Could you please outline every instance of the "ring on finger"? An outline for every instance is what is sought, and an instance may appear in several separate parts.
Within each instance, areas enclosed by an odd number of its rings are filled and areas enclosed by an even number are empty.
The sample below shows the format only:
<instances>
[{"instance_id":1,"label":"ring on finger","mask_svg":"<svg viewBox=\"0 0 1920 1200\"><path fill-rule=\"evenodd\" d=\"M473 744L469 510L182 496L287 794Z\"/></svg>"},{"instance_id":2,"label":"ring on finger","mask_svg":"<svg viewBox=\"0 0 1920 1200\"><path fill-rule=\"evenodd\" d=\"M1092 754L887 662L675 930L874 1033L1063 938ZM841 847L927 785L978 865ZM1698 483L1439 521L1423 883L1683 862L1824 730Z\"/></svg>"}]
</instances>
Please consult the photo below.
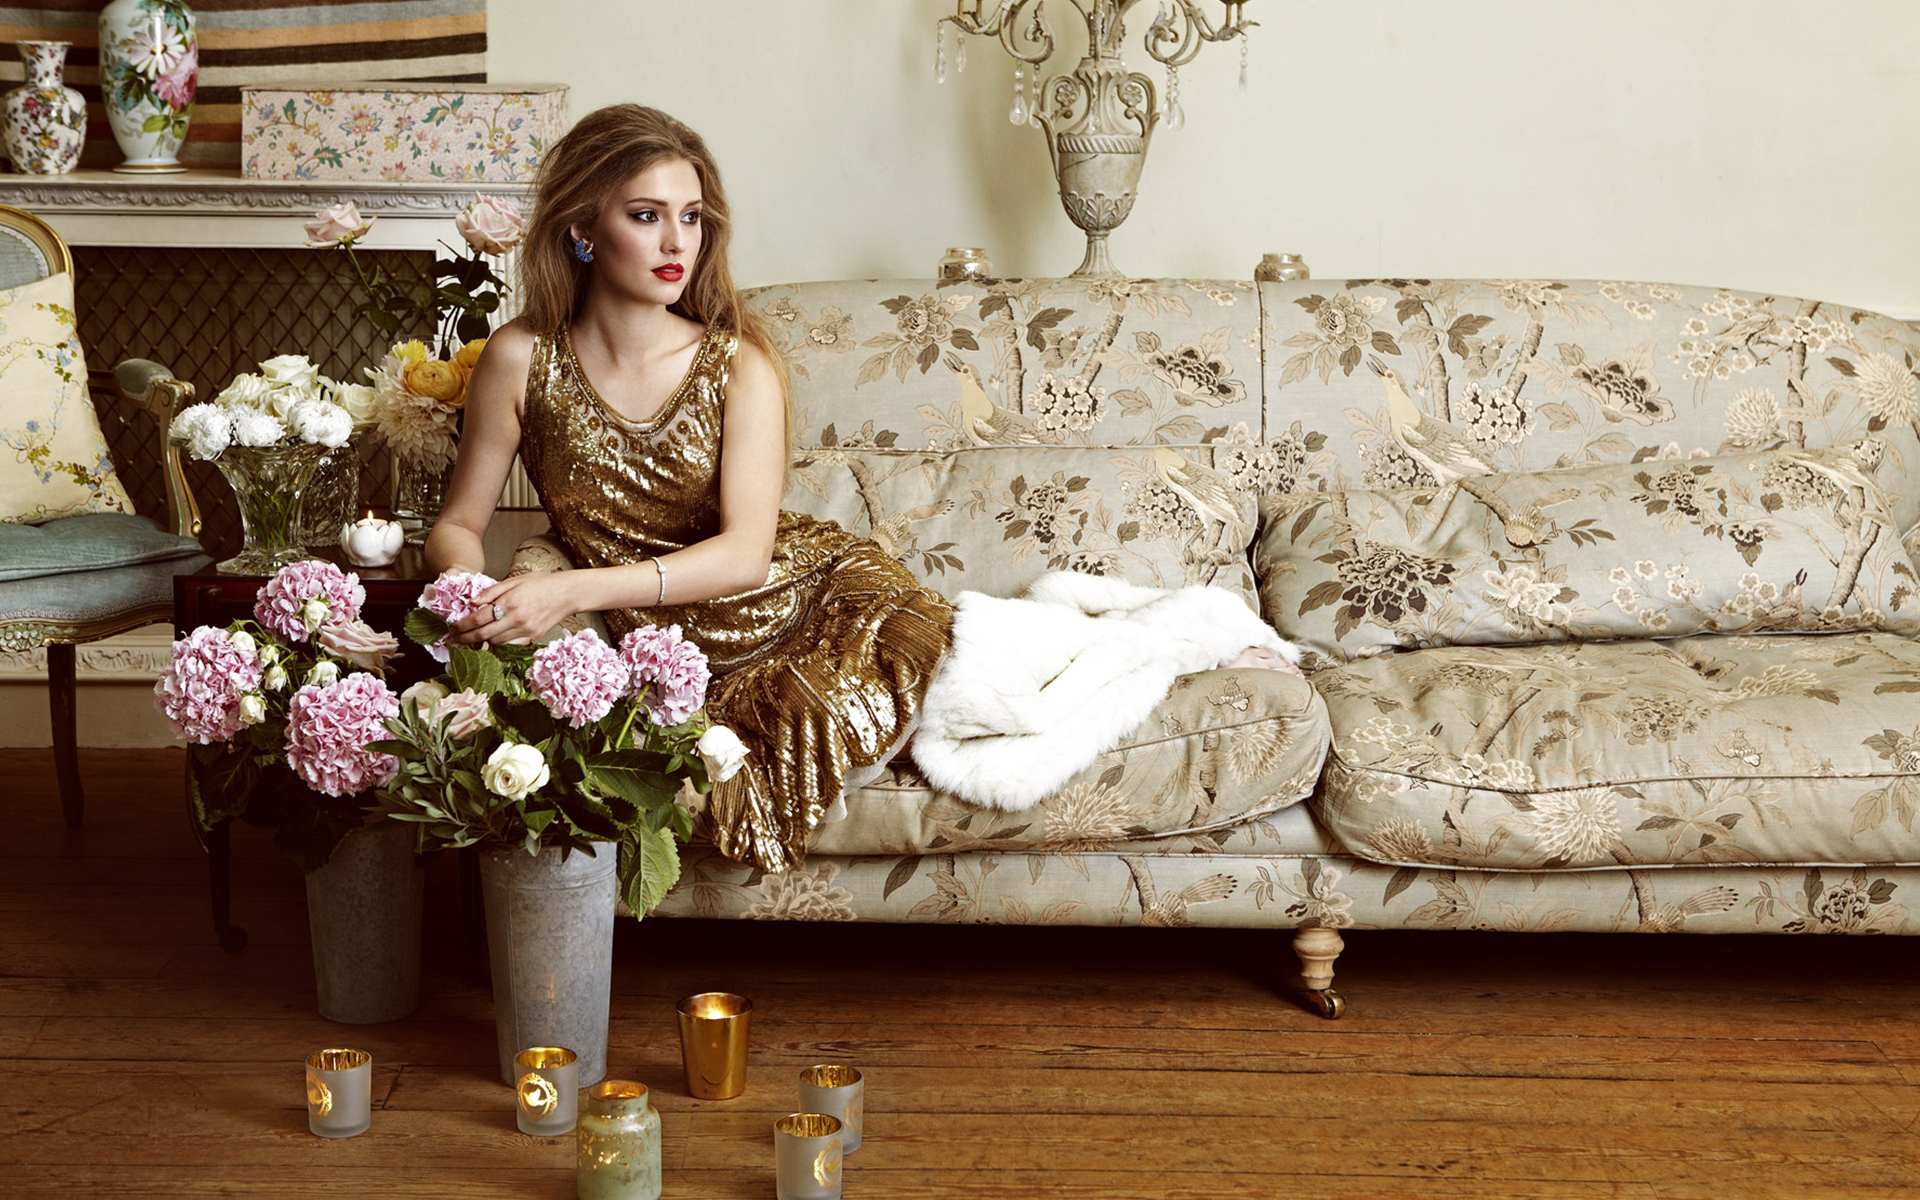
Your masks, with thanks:
<instances>
[{"instance_id":1,"label":"ring on finger","mask_svg":"<svg viewBox=\"0 0 1920 1200\"><path fill-rule=\"evenodd\" d=\"M503 607L500 603L494 602L491 607L492 614L494 621L501 621L505 619L505 611Z\"/></svg>"}]
</instances>

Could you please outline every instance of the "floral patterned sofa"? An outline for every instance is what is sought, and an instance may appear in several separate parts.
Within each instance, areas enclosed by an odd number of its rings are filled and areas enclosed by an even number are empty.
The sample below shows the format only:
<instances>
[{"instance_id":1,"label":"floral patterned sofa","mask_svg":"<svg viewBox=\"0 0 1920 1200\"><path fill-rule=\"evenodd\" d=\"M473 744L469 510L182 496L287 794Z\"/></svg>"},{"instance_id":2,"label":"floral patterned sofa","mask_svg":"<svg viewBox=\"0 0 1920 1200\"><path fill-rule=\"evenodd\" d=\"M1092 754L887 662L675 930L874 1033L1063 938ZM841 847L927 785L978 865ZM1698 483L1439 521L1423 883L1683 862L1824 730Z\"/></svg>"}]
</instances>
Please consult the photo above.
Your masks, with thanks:
<instances>
[{"instance_id":1,"label":"floral patterned sofa","mask_svg":"<svg viewBox=\"0 0 1920 1200\"><path fill-rule=\"evenodd\" d=\"M929 789L903 761L849 799L849 817L822 827L804 867L774 876L695 848L661 913L703 917L1289 928L1322 1012L1340 1011L1328 986L1341 930L1360 928L1920 933L1905 901L1920 882L1920 589L1909 554L1920 509L1914 330L1890 318L1813 301L1644 283L1396 280L1290 282L1074 280L808 283L755 294L793 366L797 462L787 503L877 539L932 587L1013 595L1047 569L1074 568L1156 585L1212 584L1234 590L1309 651L1307 679L1252 669L1187 675L1146 724L1055 796L1020 814L975 808Z\"/></svg>"}]
</instances>

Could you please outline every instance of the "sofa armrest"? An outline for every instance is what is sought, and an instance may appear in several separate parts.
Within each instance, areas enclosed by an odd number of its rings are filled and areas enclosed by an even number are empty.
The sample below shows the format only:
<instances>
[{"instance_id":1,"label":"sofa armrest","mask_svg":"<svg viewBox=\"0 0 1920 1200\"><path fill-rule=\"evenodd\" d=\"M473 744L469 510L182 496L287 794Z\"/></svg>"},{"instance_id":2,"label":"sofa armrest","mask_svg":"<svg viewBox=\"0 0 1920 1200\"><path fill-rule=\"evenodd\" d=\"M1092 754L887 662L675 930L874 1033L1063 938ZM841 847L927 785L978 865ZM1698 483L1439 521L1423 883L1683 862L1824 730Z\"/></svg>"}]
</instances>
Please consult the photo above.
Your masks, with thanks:
<instances>
[{"instance_id":1,"label":"sofa armrest","mask_svg":"<svg viewBox=\"0 0 1920 1200\"><path fill-rule=\"evenodd\" d=\"M536 534L522 541L516 548L507 574L509 578L527 574L571 570L575 566L557 539L547 534ZM543 643L585 629L593 629L604 641L613 642L604 620L597 612L573 614L535 640Z\"/></svg>"},{"instance_id":2,"label":"sofa armrest","mask_svg":"<svg viewBox=\"0 0 1920 1200\"><path fill-rule=\"evenodd\" d=\"M195 392L193 383L178 378L162 364L142 359L129 359L118 364L113 373L115 387L122 398L151 415L159 431L159 455L165 482L165 497L170 528L177 535L198 538L203 524L201 514L187 481L179 449L166 437L173 417L192 400Z\"/></svg>"}]
</instances>

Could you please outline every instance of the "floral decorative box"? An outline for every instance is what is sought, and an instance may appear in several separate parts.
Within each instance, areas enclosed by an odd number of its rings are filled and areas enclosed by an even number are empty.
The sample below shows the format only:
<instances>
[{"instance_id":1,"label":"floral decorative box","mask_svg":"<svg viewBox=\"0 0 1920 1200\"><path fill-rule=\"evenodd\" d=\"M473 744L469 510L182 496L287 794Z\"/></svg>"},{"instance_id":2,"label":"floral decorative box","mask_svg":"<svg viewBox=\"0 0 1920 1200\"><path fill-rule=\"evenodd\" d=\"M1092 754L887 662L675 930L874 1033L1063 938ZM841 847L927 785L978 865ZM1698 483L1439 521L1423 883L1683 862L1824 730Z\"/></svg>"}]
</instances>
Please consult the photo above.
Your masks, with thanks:
<instances>
[{"instance_id":1,"label":"floral decorative box","mask_svg":"<svg viewBox=\"0 0 1920 1200\"><path fill-rule=\"evenodd\" d=\"M309 82L242 87L242 175L250 179L454 182L531 182L543 153L566 129L566 84L466 84L372 81L317 86Z\"/></svg>"}]
</instances>

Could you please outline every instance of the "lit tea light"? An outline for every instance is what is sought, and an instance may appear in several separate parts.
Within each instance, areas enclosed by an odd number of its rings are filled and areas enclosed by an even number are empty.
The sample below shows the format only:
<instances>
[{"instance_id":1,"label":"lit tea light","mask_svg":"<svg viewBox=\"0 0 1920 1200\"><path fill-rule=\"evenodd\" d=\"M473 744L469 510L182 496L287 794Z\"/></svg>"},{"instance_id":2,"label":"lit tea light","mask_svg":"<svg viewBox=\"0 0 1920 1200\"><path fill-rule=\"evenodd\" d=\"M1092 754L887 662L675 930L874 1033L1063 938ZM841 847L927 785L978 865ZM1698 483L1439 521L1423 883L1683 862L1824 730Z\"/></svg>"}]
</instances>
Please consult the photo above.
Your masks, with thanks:
<instances>
[{"instance_id":1,"label":"lit tea light","mask_svg":"<svg viewBox=\"0 0 1920 1200\"><path fill-rule=\"evenodd\" d=\"M310 1132L324 1138L347 1138L365 1132L370 1123L371 1077L371 1054L359 1049L333 1048L316 1051L306 1059L305 1087Z\"/></svg>"},{"instance_id":2,"label":"lit tea light","mask_svg":"<svg viewBox=\"0 0 1920 1200\"><path fill-rule=\"evenodd\" d=\"M405 537L405 532L399 523L378 518L370 510L365 516L342 527L339 544L352 565L360 567L376 567L389 565L396 559Z\"/></svg>"}]
</instances>

